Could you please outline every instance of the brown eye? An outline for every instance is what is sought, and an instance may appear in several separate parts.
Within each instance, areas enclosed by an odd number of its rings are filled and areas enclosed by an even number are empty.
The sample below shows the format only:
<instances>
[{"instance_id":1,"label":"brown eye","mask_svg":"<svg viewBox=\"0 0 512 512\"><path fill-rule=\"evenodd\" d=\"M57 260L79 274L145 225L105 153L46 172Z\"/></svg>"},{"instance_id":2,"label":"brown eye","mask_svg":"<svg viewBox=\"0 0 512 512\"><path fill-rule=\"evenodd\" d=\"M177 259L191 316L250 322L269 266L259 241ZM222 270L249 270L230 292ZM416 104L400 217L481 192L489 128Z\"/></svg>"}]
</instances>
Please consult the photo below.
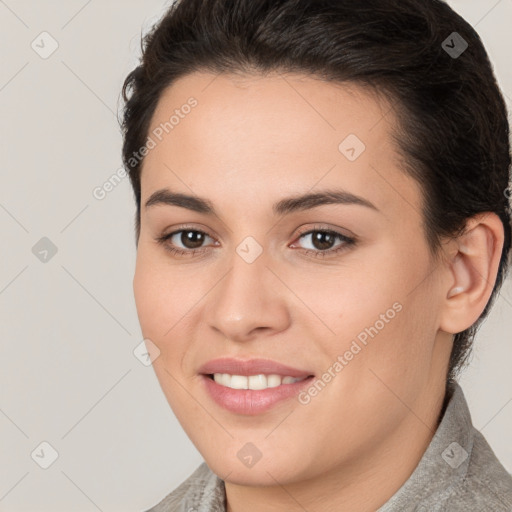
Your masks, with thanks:
<instances>
[{"instance_id":1,"label":"brown eye","mask_svg":"<svg viewBox=\"0 0 512 512\"><path fill-rule=\"evenodd\" d=\"M320 231L316 231L312 233L312 243L315 248L321 250L326 250L331 249L336 240L336 235L330 232Z\"/></svg>"},{"instance_id":2,"label":"brown eye","mask_svg":"<svg viewBox=\"0 0 512 512\"><path fill-rule=\"evenodd\" d=\"M207 250L203 245L207 238L213 238L203 231L192 229L179 229L156 239L158 243L164 246L164 248L173 254L180 255L190 255Z\"/></svg>"},{"instance_id":3,"label":"brown eye","mask_svg":"<svg viewBox=\"0 0 512 512\"><path fill-rule=\"evenodd\" d=\"M303 249L306 254L321 257L332 255L345 250L356 244L356 240L335 231L326 229L315 229L301 234L298 240L306 239L310 238L310 248L306 247ZM338 244L335 243L339 240Z\"/></svg>"},{"instance_id":4,"label":"brown eye","mask_svg":"<svg viewBox=\"0 0 512 512\"><path fill-rule=\"evenodd\" d=\"M200 248L204 240L207 235L203 232L190 230L183 230L175 234L181 233L181 236L178 237L179 241L188 249L195 249Z\"/></svg>"},{"instance_id":5,"label":"brown eye","mask_svg":"<svg viewBox=\"0 0 512 512\"><path fill-rule=\"evenodd\" d=\"M308 232L301 235L300 239L311 237L311 243L313 246L313 248L322 251L331 250L333 246L338 238L342 243L349 243L353 241L353 240L339 233L333 231L325 230L313 230Z\"/></svg>"}]
</instances>

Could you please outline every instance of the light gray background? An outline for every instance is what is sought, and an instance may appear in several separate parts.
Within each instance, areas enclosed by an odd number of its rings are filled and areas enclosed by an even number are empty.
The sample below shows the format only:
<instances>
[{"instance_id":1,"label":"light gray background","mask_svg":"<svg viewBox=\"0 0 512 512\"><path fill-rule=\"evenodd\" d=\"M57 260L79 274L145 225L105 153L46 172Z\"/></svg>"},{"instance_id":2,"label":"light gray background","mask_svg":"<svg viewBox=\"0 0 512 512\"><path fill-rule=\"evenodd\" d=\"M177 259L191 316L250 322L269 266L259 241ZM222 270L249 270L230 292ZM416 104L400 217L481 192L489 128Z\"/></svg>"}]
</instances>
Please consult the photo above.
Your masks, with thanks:
<instances>
[{"instance_id":1,"label":"light gray background","mask_svg":"<svg viewBox=\"0 0 512 512\"><path fill-rule=\"evenodd\" d=\"M139 511L150 507L184 480L203 460L177 422L164 397L151 367L144 367L132 353L142 339L132 293L135 252L133 228L134 201L127 177L101 201L91 194L121 167L121 137L116 118L122 81L135 64L140 51L140 37L162 14L169 3L162 0L130 1L42 1L0 0L1 64L0 68L1 148L0 226L2 237L0 276L1 352L0 363L0 511ZM480 332L472 363L461 382L467 396L475 425L480 428L507 469L512 472L512 378L511 369L512 287L509 279L490 318ZM510 109L512 93L511 46L512 0L453 0L448 2L476 28L488 49ZM58 49L45 60L30 45L45 30L58 42ZM44 236L51 240L58 252L44 264L31 251ZM38 448L44 440L58 451L58 459L47 469L42 469L30 456L35 449L41 462L51 451Z\"/></svg>"}]
</instances>

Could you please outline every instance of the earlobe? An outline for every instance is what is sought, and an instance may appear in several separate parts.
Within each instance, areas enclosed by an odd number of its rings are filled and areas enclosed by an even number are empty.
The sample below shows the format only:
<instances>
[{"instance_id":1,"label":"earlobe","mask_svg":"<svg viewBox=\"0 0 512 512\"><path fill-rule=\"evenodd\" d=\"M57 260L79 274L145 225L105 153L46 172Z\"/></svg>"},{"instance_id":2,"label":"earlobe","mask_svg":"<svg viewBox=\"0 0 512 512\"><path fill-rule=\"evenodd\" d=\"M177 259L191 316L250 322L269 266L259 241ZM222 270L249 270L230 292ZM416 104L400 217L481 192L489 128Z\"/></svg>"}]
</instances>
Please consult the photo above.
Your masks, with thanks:
<instances>
[{"instance_id":1,"label":"earlobe","mask_svg":"<svg viewBox=\"0 0 512 512\"><path fill-rule=\"evenodd\" d=\"M468 220L464 234L454 241L456 248L456 254L447 263L447 280L446 299L441 314L440 329L453 334L464 331L478 320L492 293L495 283L504 240L503 226L498 216L492 213L485 213Z\"/></svg>"}]
</instances>

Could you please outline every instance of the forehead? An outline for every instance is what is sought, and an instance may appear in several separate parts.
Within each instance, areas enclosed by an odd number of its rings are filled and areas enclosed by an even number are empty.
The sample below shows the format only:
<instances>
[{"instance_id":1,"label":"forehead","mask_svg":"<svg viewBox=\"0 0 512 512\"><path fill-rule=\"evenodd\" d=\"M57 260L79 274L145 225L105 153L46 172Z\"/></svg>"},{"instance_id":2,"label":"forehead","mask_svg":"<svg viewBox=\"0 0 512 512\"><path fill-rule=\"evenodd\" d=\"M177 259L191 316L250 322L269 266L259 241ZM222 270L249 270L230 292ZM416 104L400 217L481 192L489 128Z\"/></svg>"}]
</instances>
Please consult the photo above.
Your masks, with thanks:
<instances>
[{"instance_id":1,"label":"forehead","mask_svg":"<svg viewBox=\"0 0 512 512\"><path fill-rule=\"evenodd\" d=\"M145 157L141 181L143 199L157 189L172 186L188 193L192 190L199 195L235 201L266 196L273 203L281 196L308 191L316 187L343 187L358 195L366 195L373 202L393 204L401 191L413 201L419 199L415 190L404 190L415 186L399 168L400 158L391 140L391 131L395 126L395 118L386 99L356 85L327 82L306 75L274 73L266 76L200 73L196 72L179 79L163 92L151 121L148 135L154 139L155 145Z\"/></svg>"}]
</instances>

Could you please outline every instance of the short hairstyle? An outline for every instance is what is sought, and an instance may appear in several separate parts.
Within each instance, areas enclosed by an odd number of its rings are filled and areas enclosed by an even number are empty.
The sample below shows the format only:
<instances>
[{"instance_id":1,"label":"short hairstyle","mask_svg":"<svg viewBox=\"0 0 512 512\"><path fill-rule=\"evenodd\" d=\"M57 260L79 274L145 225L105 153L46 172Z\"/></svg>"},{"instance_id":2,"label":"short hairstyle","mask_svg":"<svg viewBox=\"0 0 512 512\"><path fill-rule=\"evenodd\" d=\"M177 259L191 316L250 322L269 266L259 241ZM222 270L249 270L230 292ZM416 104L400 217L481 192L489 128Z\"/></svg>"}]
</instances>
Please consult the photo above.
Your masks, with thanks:
<instances>
[{"instance_id":1,"label":"short hairstyle","mask_svg":"<svg viewBox=\"0 0 512 512\"><path fill-rule=\"evenodd\" d=\"M416 180L422 192L421 210L426 240L434 256L438 256L443 238L461 235L469 218L483 212L494 212L502 221L504 228L504 245L493 292L479 319L465 331L455 334L447 378L453 381L467 361L475 334L498 294L510 264L508 260L511 242L511 215L509 189L511 158L507 109L482 41L472 26L441 0L245 0L177 0L141 40L142 55L139 64L125 79L122 90L125 105L121 122L124 140L122 150L123 164L129 175L136 199L136 245L140 234L141 173L144 160L131 157L145 145L151 120L163 91L179 78L196 71L264 75L269 72L286 72L306 74L326 81L358 85L388 96L396 114L397 125L392 134L396 149L403 158L402 170Z\"/></svg>"}]
</instances>

